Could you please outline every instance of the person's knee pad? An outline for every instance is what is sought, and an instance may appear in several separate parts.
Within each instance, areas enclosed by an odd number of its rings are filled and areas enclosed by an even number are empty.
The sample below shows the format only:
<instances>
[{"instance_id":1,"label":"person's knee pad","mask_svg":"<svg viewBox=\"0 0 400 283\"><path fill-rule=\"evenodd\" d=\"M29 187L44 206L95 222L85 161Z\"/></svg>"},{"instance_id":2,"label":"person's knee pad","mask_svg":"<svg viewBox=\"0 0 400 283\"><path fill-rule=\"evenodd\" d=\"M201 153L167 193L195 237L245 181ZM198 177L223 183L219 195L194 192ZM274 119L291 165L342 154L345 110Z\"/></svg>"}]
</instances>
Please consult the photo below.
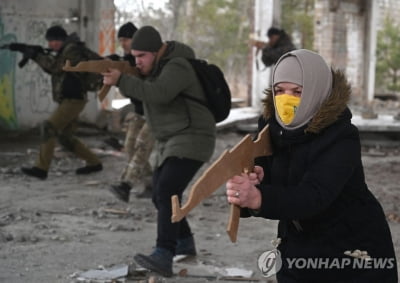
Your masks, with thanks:
<instances>
[{"instance_id":1,"label":"person's knee pad","mask_svg":"<svg viewBox=\"0 0 400 283\"><path fill-rule=\"evenodd\" d=\"M67 150L72 152L74 151L75 143L75 139L74 137L61 134L61 135L58 136L58 140L60 144L61 145Z\"/></svg>"},{"instance_id":2,"label":"person's knee pad","mask_svg":"<svg viewBox=\"0 0 400 283\"><path fill-rule=\"evenodd\" d=\"M40 126L40 133L42 141L46 142L48 140L52 138L57 136L57 130L49 121L45 120Z\"/></svg>"}]
</instances>

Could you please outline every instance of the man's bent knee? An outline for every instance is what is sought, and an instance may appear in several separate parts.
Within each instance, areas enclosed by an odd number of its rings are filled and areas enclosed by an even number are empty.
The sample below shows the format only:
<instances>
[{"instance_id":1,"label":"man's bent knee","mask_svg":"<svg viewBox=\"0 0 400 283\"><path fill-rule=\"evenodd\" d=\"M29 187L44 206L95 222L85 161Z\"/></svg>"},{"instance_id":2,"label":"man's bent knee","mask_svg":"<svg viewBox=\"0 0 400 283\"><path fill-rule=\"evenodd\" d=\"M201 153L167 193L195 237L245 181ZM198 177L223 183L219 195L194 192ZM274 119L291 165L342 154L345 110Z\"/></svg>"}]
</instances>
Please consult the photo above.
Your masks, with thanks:
<instances>
[{"instance_id":1,"label":"man's bent knee","mask_svg":"<svg viewBox=\"0 0 400 283\"><path fill-rule=\"evenodd\" d=\"M43 142L45 142L52 138L57 136L57 130L49 121L45 120L41 125L40 128L41 138Z\"/></svg>"},{"instance_id":2,"label":"man's bent knee","mask_svg":"<svg viewBox=\"0 0 400 283\"><path fill-rule=\"evenodd\" d=\"M61 135L58 136L58 140L61 145L67 150L72 152L74 151L75 143L75 139L74 137L61 134Z\"/></svg>"}]
</instances>

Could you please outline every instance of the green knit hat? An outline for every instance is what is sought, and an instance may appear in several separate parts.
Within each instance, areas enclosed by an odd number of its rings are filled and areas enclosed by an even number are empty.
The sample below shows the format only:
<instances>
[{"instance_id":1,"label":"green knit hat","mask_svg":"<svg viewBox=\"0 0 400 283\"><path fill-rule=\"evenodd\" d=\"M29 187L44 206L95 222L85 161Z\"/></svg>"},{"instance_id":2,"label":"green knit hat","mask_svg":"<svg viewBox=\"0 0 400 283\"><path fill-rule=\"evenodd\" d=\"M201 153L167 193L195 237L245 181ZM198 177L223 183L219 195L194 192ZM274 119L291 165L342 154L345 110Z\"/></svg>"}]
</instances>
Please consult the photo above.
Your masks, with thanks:
<instances>
[{"instance_id":1,"label":"green knit hat","mask_svg":"<svg viewBox=\"0 0 400 283\"><path fill-rule=\"evenodd\" d=\"M131 48L133 50L145 51L152 52L156 52L160 49L162 45L162 41L161 37L159 33L154 27L150 26L145 26L140 28L140 29L136 31L132 39Z\"/></svg>"}]
</instances>

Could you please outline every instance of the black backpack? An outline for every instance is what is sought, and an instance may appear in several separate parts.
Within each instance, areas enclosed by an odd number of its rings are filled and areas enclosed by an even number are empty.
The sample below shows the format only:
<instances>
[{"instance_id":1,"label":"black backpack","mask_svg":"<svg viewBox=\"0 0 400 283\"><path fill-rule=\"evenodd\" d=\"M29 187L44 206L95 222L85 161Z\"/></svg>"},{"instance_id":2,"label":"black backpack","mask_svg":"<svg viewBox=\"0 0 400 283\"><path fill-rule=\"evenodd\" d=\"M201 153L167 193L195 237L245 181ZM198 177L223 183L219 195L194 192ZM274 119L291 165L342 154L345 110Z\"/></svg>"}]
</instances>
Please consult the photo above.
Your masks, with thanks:
<instances>
[{"instance_id":1,"label":"black backpack","mask_svg":"<svg viewBox=\"0 0 400 283\"><path fill-rule=\"evenodd\" d=\"M206 103L199 99L186 94L180 94L188 99L195 101L207 107L213 115L216 122L220 122L227 118L230 112L231 106L231 93L223 73L219 67L213 64L208 64L207 61L199 59L190 59L186 58L193 68L199 80L207 99ZM161 61L157 72L161 72L162 68L167 64L170 59L165 59Z\"/></svg>"},{"instance_id":2,"label":"black backpack","mask_svg":"<svg viewBox=\"0 0 400 283\"><path fill-rule=\"evenodd\" d=\"M231 92L229 89L228 83L226 82L224 74L219 67L213 64L208 64L207 61L198 59L187 59L192 66L199 80L207 99L207 103L206 105L211 112L214 116L215 122L221 122L227 118L231 109ZM184 94L186 98L193 100L199 103L204 104L204 102L194 97Z\"/></svg>"},{"instance_id":3,"label":"black backpack","mask_svg":"<svg viewBox=\"0 0 400 283\"><path fill-rule=\"evenodd\" d=\"M195 59L187 59L191 64L202 86L207 99L207 106L212 113L216 122L220 122L226 119L230 113L231 105L231 93L228 85L226 81L223 73L219 67L213 64L208 64L205 60ZM185 94L184 95L185 97L191 99L200 103L203 104L205 103L198 99Z\"/></svg>"}]
</instances>

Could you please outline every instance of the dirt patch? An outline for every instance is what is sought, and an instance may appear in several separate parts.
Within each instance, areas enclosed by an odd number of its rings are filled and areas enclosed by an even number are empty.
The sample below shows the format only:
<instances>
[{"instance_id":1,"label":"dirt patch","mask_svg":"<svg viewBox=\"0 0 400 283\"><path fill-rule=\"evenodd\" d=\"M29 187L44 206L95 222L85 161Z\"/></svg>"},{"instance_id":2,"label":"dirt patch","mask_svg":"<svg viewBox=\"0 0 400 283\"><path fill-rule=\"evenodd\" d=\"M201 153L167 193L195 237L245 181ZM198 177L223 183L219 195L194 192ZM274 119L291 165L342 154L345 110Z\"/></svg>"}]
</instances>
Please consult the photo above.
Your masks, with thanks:
<instances>
[{"instance_id":1,"label":"dirt patch","mask_svg":"<svg viewBox=\"0 0 400 283\"><path fill-rule=\"evenodd\" d=\"M1 141L0 164L1 195L0 204L0 282L77 282L76 275L83 271L103 266L111 266L133 262L133 255L138 252L149 253L155 243L156 215L150 199L139 199L132 197L130 203L126 205L116 200L108 191L109 185L117 180L126 161L125 156L106 147L102 140L108 136L96 135L82 137L92 148L97 148L105 168L103 172L87 176L76 176L74 170L82 165L80 161L62 150L57 150L47 181L40 181L20 175L19 167L33 162L39 141L37 136L5 138ZM197 276L185 278L175 277L162 282L203 282L214 280L228 268L238 268L253 272L253 277L261 279L266 283L257 267L257 258L262 252L271 248L270 240L275 239L277 222L254 218L241 221L237 243L231 244L225 230L228 219L228 206L225 199L223 187L202 204L191 212L188 218L195 234L198 256L194 261L174 264L174 273L182 272ZM380 201L388 217L398 258L400 251L400 214L399 207L400 189L399 185L400 163L400 152L395 149L374 148L368 147L363 150L363 160L368 185ZM214 159L225 149L229 149L243 137L242 133L225 131L219 133L217 148ZM130 279L126 282L139 282L139 280ZM269 282L274 282L272 277Z\"/></svg>"}]
</instances>

